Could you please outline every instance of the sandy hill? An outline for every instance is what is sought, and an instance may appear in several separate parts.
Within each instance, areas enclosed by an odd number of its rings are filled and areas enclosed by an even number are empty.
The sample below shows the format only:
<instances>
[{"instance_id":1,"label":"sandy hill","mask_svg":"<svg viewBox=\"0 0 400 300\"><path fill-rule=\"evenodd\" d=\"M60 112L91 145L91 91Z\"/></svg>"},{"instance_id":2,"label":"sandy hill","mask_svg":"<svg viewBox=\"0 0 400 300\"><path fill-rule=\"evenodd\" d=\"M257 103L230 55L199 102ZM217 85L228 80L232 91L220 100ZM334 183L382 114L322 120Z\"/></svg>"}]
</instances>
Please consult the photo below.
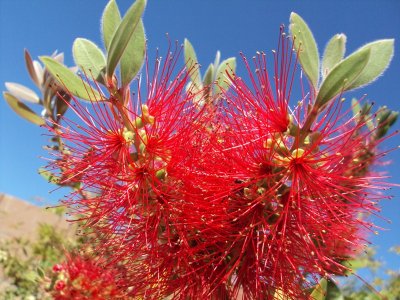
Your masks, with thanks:
<instances>
[{"instance_id":1,"label":"sandy hill","mask_svg":"<svg viewBox=\"0 0 400 300\"><path fill-rule=\"evenodd\" d=\"M48 224L53 226L65 233L66 236L72 237L75 233L74 226L70 223L66 222L64 217L56 215L55 213L42 207L36 206L12 196L0 193L0 245L7 244L7 241L17 238L21 238L23 240L35 241L38 233L38 224ZM2 268L0 266L0 291L10 287L11 284L4 275ZM20 253L21 249L17 248L13 249L14 253Z\"/></svg>"},{"instance_id":2,"label":"sandy hill","mask_svg":"<svg viewBox=\"0 0 400 300\"><path fill-rule=\"evenodd\" d=\"M57 215L50 211L47 211L45 208L36 206L12 196L0 193L0 241L11 238L16 237L31 239L36 237L37 225L40 223L46 223L55 226L60 229L73 230L70 224L66 222L64 218Z\"/></svg>"}]
</instances>

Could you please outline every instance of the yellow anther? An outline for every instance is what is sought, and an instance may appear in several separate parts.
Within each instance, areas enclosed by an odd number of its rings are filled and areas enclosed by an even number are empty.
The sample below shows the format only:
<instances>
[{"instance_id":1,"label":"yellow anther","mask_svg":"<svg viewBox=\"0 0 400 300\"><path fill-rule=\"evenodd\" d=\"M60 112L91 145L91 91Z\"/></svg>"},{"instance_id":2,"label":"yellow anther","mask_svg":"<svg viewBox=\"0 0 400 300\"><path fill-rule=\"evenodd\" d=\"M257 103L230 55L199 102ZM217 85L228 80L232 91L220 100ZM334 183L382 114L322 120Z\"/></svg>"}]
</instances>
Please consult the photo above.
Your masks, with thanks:
<instances>
[{"instance_id":1,"label":"yellow anther","mask_svg":"<svg viewBox=\"0 0 400 300\"><path fill-rule=\"evenodd\" d=\"M268 138L263 144L264 148L268 148L266 149L272 148L272 147L274 143L272 139L270 138Z\"/></svg>"},{"instance_id":2,"label":"yellow anther","mask_svg":"<svg viewBox=\"0 0 400 300\"><path fill-rule=\"evenodd\" d=\"M292 157L295 158L299 158L303 156L305 152L305 150L301 148L299 148L292 151Z\"/></svg>"},{"instance_id":3,"label":"yellow anther","mask_svg":"<svg viewBox=\"0 0 400 300\"><path fill-rule=\"evenodd\" d=\"M127 143L132 143L134 139L135 134L131 131L130 131L127 129L125 127L122 134L124 138Z\"/></svg>"}]
</instances>

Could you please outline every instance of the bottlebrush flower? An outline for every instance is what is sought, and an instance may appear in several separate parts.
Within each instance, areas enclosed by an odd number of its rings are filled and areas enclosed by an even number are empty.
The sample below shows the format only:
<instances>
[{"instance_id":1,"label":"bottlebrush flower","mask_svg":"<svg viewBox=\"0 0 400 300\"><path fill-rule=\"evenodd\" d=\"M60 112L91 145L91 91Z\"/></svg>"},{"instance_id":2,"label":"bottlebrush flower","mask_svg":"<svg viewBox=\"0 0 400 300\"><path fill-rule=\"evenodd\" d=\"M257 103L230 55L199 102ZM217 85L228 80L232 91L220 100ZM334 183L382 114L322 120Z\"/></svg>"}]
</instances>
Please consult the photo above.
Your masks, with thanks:
<instances>
[{"instance_id":1,"label":"bottlebrush flower","mask_svg":"<svg viewBox=\"0 0 400 300\"><path fill-rule=\"evenodd\" d=\"M88 257L84 257L72 253L66 255L66 261L52 270L55 272L54 279L55 281L53 290L50 293L54 300L95 300L118 299L127 299L126 292L118 288L121 281L122 274L121 270L109 268L105 269L102 267L99 261L95 261Z\"/></svg>"},{"instance_id":2,"label":"bottlebrush flower","mask_svg":"<svg viewBox=\"0 0 400 300\"><path fill-rule=\"evenodd\" d=\"M100 99L86 107L76 99L72 99L70 105L72 111L78 116L78 120L64 118L54 133L64 141L64 147L49 166L50 171L58 170L61 184L77 183L76 190L63 202L77 218L94 232L99 243L95 250L106 257L106 265L122 264L128 271L125 288L131 289L135 296L142 296L151 299L158 299L188 288L193 295L193 289L197 289L197 293L203 293L200 282L208 280L201 274L196 274L204 260L197 265L197 253L207 253L207 246L217 243L215 239L204 243L200 236L205 232L213 232L223 210L217 200L211 205L204 200L205 193L197 176L192 171L190 164L210 158L208 153L199 151L198 144L206 139L204 126L209 118L204 109L198 109L192 101L195 95L186 94L185 87L188 82L188 73L184 69L176 71L175 67L180 51L169 53L163 62L158 58L151 73L148 61L145 68L146 92L142 92L139 78L137 96L133 99L117 99L113 97Z\"/></svg>"},{"instance_id":3,"label":"bottlebrush flower","mask_svg":"<svg viewBox=\"0 0 400 300\"><path fill-rule=\"evenodd\" d=\"M373 121L373 116L366 119L350 116L350 109L343 112L343 104L338 97L330 102L326 109L319 112L319 116L308 131L304 133L305 125L311 117L309 106L314 104L313 92L303 96L294 110L289 110L289 100L294 76L296 59L289 40L283 36L280 43L282 49L275 54L275 94L268 81L269 76L265 67L265 54L259 54L254 58L256 71L252 73L245 59L245 63L250 73L251 88L239 77L231 77L233 92L226 92L227 104L223 105L225 133L218 147L225 157L225 172L235 179L237 187L229 196L230 234L224 237L225 251L215 283L226 286L229 295L237 295L241 292L250 299L274 299L275 291L296 299L306 297L305 289L315 284L320 277L343 273L348 269L340 263L355 254L365 242L365 231L374 227L365 215L378 212L377 201L388 197L379 192L389 186L378 173L371 173L371 168L384 153L376 150L381 140L375 137L382 124L371 130L366 124Z\"/></svg>"}]
</instances>

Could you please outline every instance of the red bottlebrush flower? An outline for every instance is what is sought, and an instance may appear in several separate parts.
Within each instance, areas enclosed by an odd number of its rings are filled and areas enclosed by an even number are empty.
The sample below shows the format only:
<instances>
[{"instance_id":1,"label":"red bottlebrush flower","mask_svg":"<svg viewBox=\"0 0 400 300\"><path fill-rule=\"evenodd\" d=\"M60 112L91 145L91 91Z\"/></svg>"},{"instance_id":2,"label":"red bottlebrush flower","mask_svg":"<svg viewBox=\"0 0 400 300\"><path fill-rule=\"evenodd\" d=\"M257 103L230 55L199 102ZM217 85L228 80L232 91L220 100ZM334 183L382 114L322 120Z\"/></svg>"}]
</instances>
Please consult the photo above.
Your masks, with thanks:
<instances>
[{"instance_id":1,"label":"red bottlebrush flower","mask_svg":"<svg viewBox=\"0 0 400 300\"><path fill-rule=\"evenodd\" d=\"M120 289L119 286L121 282L121 272L116 268L103 268L99 262L89 258L74 254L69 254L66 256L66 260L62 265L62 272L57 271L57 279L54 288L51 292L51 296L56 300L95 300L118 299L127 299L126 292Z\"/></svg>"},{"instance_id":2,"label":"red bottlebrush flower","mask_svg":"<svg viewBox=\"0 0 400 300\"><path fill-rule=\"evenodd\" d=\"M56 291L60 291L64 289L66 285L64 281L62 280L60 280L56 282L55 287L54 287Z\"/></svg>"},{"instance_id":3,"label":"red bottlebrush flower","mask_svg":"<svg viewBox=\"0 0 400 300\"><path fill-rule=\"evenodd\" d=\"M62 271L63 270L63 266L59 264L57 264L53 266L52 271L57 273Z\"/></svg>"},{"instance_id":4,"label":"red bottlebrush flower","mask_svg":"<svg viewBox=\"0 0 400 300\"><path fill-rule=\"evenodd\" d=\"M363 215L374 213L378 210L375 203L384 197L378 192L388 186L377 174L372 175L370 169L381 155L376 149L381 140L376 138L380 125L374 129L367 128L367 123L373 121L371 117L361 118L349 116L349 111L342 112L342 101L334 100L314 117L308 107L314 104L313 92L305 96L290 114L289 97L294 74L289 62L295 62L289 40L283 37L281 43L284 57L275 56L276 97L272 94L265 65L264 54L259 54L255 59L256 75L250 74L253 89L247 86L241 78L231 77L233 92L226 92L227 104L221 106L225 117L221 120L225 130L216 146L226 158L218 157L225 162L217 172L224 172L236 181L236 187L228 197L228 211L231 217L229 223L230 233L220 239L225 245L219 265L210 277L215 281L214 292L223 285L232 297L241 293L250 299L274 299L276 291L297 299L307 297L304 290L317 282L320 277L343 273L348 269L341 263L355 254L365 242L365 232L373 226Z\"/></svg>"},{"instance_id":5,"label":"red bottlebrush flower","mask_svg":"<svg viewBox=\"0 0 400 300\"><path fill-rule=\"evenodd\" d=\"M196 144L201 142L208 116L191 101L195 95L189 95L184 91L189 79L186 70L174 71L179 54L168 53L164 63L157 59L153 74L149 71L150 67L146 64L147 95L141 92L139 79L137 99L116 100L114 97L91 103L88 108L73 98L70 105L79 118L78 121L63 119L65 125L59 124L57 134L62 138L65 148L48 168L58 169L61 183L75 182L80 184L74 193L64 202L96 235L100 242L96 250L106 257L106 265L122 264L127 270L125 286L133 291L134 295L154 299L174 294L183 294L182 290L194 296L203 294L201 281L207 281L204 275L195 273L205 261L198 262L197 253L207 256L207 246L217 243L215 239L205 243L200 239L203 232L212 232L220 216L205 203L202 184L192 172L190 164L204 160L209 154L197 150ZM221 204L215 202L212 206L218 211Z\"/></svg>"}]
</instances>

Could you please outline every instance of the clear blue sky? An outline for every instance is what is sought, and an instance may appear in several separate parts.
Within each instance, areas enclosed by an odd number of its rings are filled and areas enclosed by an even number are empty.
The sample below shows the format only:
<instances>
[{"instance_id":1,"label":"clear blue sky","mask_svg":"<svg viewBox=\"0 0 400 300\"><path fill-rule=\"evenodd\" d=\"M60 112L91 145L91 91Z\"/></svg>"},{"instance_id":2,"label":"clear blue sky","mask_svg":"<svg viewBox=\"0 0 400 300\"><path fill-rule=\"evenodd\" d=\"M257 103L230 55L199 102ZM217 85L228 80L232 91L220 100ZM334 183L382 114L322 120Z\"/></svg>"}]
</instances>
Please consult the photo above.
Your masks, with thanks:
<instances>
[{"instance_id":1,"label":"clear blue sky","mask_svg":"<svg viewBox=\"0 0 400 300\"><path fill-rule=\"evenodd\" d=\"M390 67L382 77L372 85L357 91L352 95L361 96L368 93L367 98L381 105L386 105L395 110L400 110L400 1L369 0L313 1L222 0L218 1L210 0L149 0L144 19L150 53L156 48L166 49L167 45L165 33L169 33L171 39L182 42L185 37L189 38L195 47L200 62L205 66L212 61L217 50L221 50L223 57L238 56L239 50L251 57L257 50L268 52L276 47L280 24L287 24L290 12L294 11L300 14L308 23L312 29L321 52L329 38L336 33L345 33L348 37L347 54L368 42L383 38L396 38L395 56ZM28 48L33 57L52 53L55 49L65 52L66 64L73 65L71 50L72 44L76 37L86 37L101 46L99 19L107 0L71 0L67 1L41 0L0 0L0 85L6 81L17 82L35 88L24 68L23 49ZM2 99L0 102L0 192L11 194L34 203L39 199L52 204L68 190L61 190L48 194L53 187L37 174L36 170L46 162L39 157L47 155L41 148L47 141L44 130L17 117ZM382 202L383 216L392 221L391 225L382 220L376 220L385 230L370 239L379 246L379 256L384 256L393 268L400 268L399 258L387 252L390 245L400 244L400 188L394 188L391 192L395 197L392 201ZM394 161L387 169L392 177L391 182L399 182L400 174L400 150L390 154L389 158ZM400 138L396 137L382 146L388 149L398 145ZM133 1L127 0L117 1L123 13ZM243 73L243 66L239 61L238 71ZM400 128L400 124L396 124L396 129Z\"/></svg>"}]
</instances>

